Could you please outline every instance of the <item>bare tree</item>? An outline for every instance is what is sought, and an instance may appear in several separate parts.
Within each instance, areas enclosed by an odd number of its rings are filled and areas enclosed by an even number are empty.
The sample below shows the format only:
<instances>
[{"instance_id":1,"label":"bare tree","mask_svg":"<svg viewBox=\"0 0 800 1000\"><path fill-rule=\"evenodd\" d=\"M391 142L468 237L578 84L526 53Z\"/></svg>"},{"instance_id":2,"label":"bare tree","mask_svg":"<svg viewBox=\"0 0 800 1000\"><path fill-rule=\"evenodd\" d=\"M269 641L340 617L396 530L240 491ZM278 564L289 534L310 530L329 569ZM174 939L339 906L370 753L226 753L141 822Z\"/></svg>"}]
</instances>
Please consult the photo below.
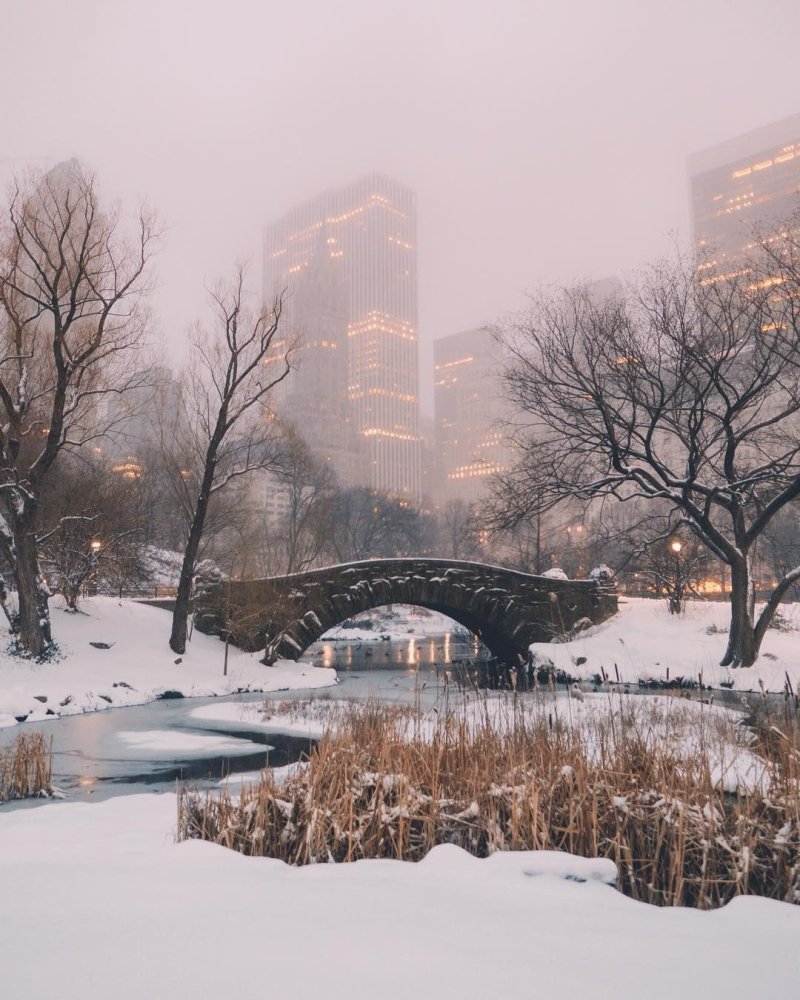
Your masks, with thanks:
<instances>
[{"instance_id":1,"label":"bare tree","mask_svg":"<svg viewBox=\"0 0 800 1000\"><path fill-rule=\"evenodd\" d=\"M174 392L174 382L168 396L158 410L160 417L156 440L143 451L144 478L150 515L151 539L157 545L175 551L182 551L194 518L198 492L204 476L207 443L198 432L198 425L190 425L192 406L184 391ZM233 547L238 548L236 563L247 562L247 538L252 534L255 509L249 482L246 477L233 477L226 482L224 490L215 490L210 497L195 563L209 558L229 565ZM262 436L261 449L265 456L274 451L272 421L254 421L249 430L255 439L256 432ZM258 449L253 439L253 453Z\"/></svg>"},{"instance_id":2,"label":"bare tree","mask_svg":"<svg viewBox=\"0 0 800 1000\"><path fill-rule=\"evenodd\" d=\"M198 458L200 476L191 516L174 610L170 646L177 653L185 652L193 575L212 497L233 481L257 469L272 466L275 460L274 443L268 432L272 413L266 408L269 392L284 379L290 370L291 346L279 334L282 298L276 299L271 308L252 313L246 305L245 268L240 265L232 282L210 293L215 326L208 332L198 331L193 340L191 363L185 379L184 405L191 434L191 449Z\"/></svg>"},{"instance_id":3,"label":"bare tree","mask_svg":"<svg viewBox=\"0 0 800 1000\"><path fill-rule=\"evenodd\" d=\"M339 561L360 560L375 557L391 557L424 554L429 546L431 525L423 515L404 501L374 492L367 487L354 487L339 492L335 498L333 516L332 549Z\"/></svg>"},{"instance_id":4,"label":"bare tree","mask_svg":"<svg viewBox=\"0 0 800 1000\"><path fill-rule=\"evenodd\" d=\"M281 493L285 501L286 510L278 525L277 553L282 573L288 574L302 572L316 564L330 543L334 498L338 488L335 474L331 467L316 457L296 430L291 427L284 427L277 463L270 476L268 487Z\"/></svg>"},{"instance_id":5,"label":"bare tree","mask_svg":"<svg viewBox=\"0 0 800 1000\"><path fill-rule=\"evenodd\" d=\"M800 576L800 565L787 569L756 620L753 563L755 545L780 512L800 496L800 438L797 432L800 407L800 257L796 243L786 238L764 244L763 251L736 275L717 276L712 270L678 266L654 268L630 293L599 301L585 290L534 300L529 314L502 330L512 355L504 383L528 428L520 427L521 460L501 486L500 499L506 523L513 524L542 499L547 507L572 497L584 501L607 496L628 500L640 497L665 503L732 573L732 619L723 665L748 666L754 662L765 632L784 594Z\"/></svg>"},{"instance_id":6,"label":"bare tree","mask_svg":"<svg viewBox=\"0 0 800 1000\"><path fill-rule=\"evenodd\" d=\"M476 557L482 552L481 535L481 526L476 506L461 499L451 499L443 505L438 518L438 535L442 549L448 558L459 560L468 560Z\"/></svg>"},{"instance_id":7,"label":"bare tree","mask_svg":"<svg viewBox=\"0 0 800 1000\"><path fill-rule=\"evenodd\" d=\"M122 236L118 212L101 209L94 179L75 160L13 187L8 211L0 229L0 495L7 516L0 522L1 545L13 568L19 598L18 641L21 650L36 657L46 653L52 642L47 589L39 570L37 544L39 497L60 451L79 447L102 433L102 398L110 393L122 393L142 383L133 349L140 345L144 318L141 306L144 271L160 237L151 216L143 210L138 216L135 241L129 245Z\"/></svg>"},{"instance_id":8,"label":"bare tree","mask_svg":"<svg viewBox=\"0 0 800 1000\"><path fill-rule=\"evenodd\" d=\"M64 455L54 469L40 500L40 520L42 527L37 537L41 563L47 574L49 589L63 596L69 610L76 611L81 591L87 585L110 590L138 581L143 575L144 522L139 479L130 479L112 471L89 450L89 454Z\"/></svg>"}]
</instances>

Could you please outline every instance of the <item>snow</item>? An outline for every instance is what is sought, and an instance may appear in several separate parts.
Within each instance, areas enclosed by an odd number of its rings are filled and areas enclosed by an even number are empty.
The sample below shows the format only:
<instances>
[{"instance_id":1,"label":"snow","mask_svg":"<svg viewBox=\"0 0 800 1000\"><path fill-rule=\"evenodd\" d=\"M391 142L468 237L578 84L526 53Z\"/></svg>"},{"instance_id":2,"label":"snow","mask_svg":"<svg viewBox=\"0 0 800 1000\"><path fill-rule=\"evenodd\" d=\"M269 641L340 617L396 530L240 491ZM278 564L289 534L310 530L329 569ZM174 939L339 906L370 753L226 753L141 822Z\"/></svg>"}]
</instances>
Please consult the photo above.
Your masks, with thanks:
<instances>
[{"instance_id":1,"label":"snow","mask_svg":"<svg viewBox=\"0 0 800 1000\"><path fill-rule=\"evenodd\" d=\"M217 783L218 787L230 789L236 786L255 784L261 780L265 772L262 770L258 771L241 772L227 776ZM308 761L298 761L279 767L269 769L273 780L279 785L297 775L308 767Z\"/></svg>"},{"instance_id":2,"label":"snow","mask_svg":"<svg viewBox=\"0 0 800 1000\"><path fill-rule=\"evenodd\" d=\"M635 684L641 679L666 680L668 669L670 679L683 678L697 682L702 671L704 685L719 687L721 682L732 683L736 690L759 690L760 680L768 691L783 691L787 670L796 691L800 685L800 605L782 605L781 612L795 627L790 631L767 630L760 656L754 667L732 670L718 665L726 649L730 607L726 602L689 601L681 615L670 615L665 601L634 598L620 598L618 614L608 621L582 633L575 640L565 643L534 643L531 647L539 662L546 660L575 677L591 679L603 669L613 682L617 671L622 681Z\"/></svg>"},{"instance_id":3,"label":"snow","mask_svg":"<svg viewBox=\"0 0 800 1000\"><path fill-rule=\"evenodd\" d=\"M236 752L246 754L265 749L262 744L258 744L248 740L194 733L165 730L152 730L148 731L120 731L115 737L126 746L155 753L196 753L203 756L216 753Z\"/></svg>"},{"instance_id":4,"label":"snow","mask_svg":"<svg viewBox=\"0 0 800 1000\"><path fill-rule=\"evenodd\" d=\"M625 695L617 694L586 694L580 703L566 698L544 699L542 709L561 723L579 731L592 753L596 753L598 732L611 727L611 741L636 734L649 745L658 745L682 760L708 760L711 783L729 792L767 792L770 781L769 769L763 760L748 747L753 735L737 724L741 717L738 713L720 706L668 696L646 695Z\"/></svg>"},{"instance_id":5,"label":"snow","mask_svg":"<svg viewBox=\"0 0 800 1000\"><path fill-rule=\"evenodd\" d=\"M223 676L224 645L216 638L195 632L182 658L169 650L170 612L133 601L97 596L81 603L81 614L66 613L60 600L51 601L53 632L61 653L58 661L38 664L0 653L0 725L14 725L17 717L26 716L29 722L59 716L146 703L167 692L179 692L186 697L224 695L242 691L271 691L330 686L336 682L336 672L282 660L270 668L259 662L259 653L251 654L229 647L228 676ZM0 648L6 649L9 639L7 630L0 628ZM111 649L96 649L89 644L95 640L113 644Z\"/></svg>"},{"instance_id":6,"label":"snow","mask_svg":"<svg viewBox=\"0 0 800 1000\"><path fill-rule=\"evenodd\" d=\"M199 720L242 724L267 731L284 735L306 737L313 739L321 737L325 728L325 723L329 716L329 706L343 706L345 702L314 702L296 712L282 714L270 704L270 714L266 714L264 704L254 702L244 703L230 702L206 705L192 710L191 717Z\"/></svg>"},{"instance_id":7,"label":"snow","mask_svg":"<svg viewBox=\"0 0 800 1000\"><path fill-rule=\"evenodd\" d=\"M0 876L7 919L0 940L3 997L39 1000L55 995L68 1000L139 1000L143 997L201 1000L266 993L298 1000L427 997L573 998L606 1000L741 998L794 995L800 972L800 907L744 896L715 912L661 908L631 901L609 886L612 863L535 852L505 853L481 861L448 844L435 849L419 865L385 860L292 869L277 861L248 858L202 841L174 844L175 795L124 796L93 804L48 804L34 809L0 812Z\"/></svg>"},{"instance_id":8,"label":"snow","mask_svg":"<svg viewBox=\"0 0 800 1000\"><path fill-rule=\"evenodd\" d=\"M463 627L444 614L415 606L394 603L391 607L383 606L368 612L360 613L352 618L357 627L345 627L339 625L327 631L320 641L349 642L378 641L384 636L389 636L393 639L406 640L411 636L439 636L448 632L462 632L466 638L471 634ZM358 627L358 622L370 622L372 627Z\"/></svg>"},{"instance_id":9,"label":"snow","mask_svg":"<svg viewBox=\"0 0 800 1000\"><path fill-rule=\"evenodd\" d=\"M178 582L184 556L179 552L161 548L153 545L149 545L144 548L143 560L145 573L152 587L176 588Z\"/></svg>"},{"instance_id":10,"label":"snow","mask_svg":"<svg viewBox=\"0 0 800 1000\"><path fill-rule=\"evenodd\" d=\"M740 725L741 713L720 706L663 695L626 695L621 692L583 695L582 702L541 689L535 694L518 697L502 693L463 700L456 694L449 696L446 710L441 703L420 714L410 713L398 718L395 731L403 738L430 740L448 720L467 723L467 729L477 733L487 727L498 734L521 723L531 727L549 728L551 724L574 730L591 759L599 759L601 743L606 750L617 742L636 736L652 747L656 745L680 761L707 761L711 783L729 792L768 792L771 776L766 762L750 749L752 734ZM311 700L279 703L214 703L194 709L191 716L197 720L241 724L275 733L319 739L326 731L334 731L351 710L358 711L359 702L324 697Z\"/></svg>"}]
</instances>

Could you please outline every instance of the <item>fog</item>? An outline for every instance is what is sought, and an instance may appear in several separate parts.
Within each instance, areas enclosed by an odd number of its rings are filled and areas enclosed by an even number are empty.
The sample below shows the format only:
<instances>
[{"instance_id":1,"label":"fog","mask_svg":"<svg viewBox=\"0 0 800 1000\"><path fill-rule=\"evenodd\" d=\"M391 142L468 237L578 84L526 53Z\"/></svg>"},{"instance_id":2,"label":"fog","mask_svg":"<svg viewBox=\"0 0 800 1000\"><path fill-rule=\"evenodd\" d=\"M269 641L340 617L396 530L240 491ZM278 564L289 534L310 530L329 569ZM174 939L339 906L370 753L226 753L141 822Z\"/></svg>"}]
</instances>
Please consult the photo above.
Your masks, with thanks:
<instances>
[{"instance_id":1,"label":"fog","mask_svg":"<svg viewBox=\"0 0 800 1000\"><path fill-rule=\"evenodd\" d=\"M418 192L420 329L424 386L433 339L483 322L519 305L526 287L623 273L689 239L686 157L692 151L798 111L796 48L800 32L800 6L792 0L681 0L668 4L630 0L565 2L437 0L400 2L152 2L148 0L4 0L0 64L3 102L0 174L78 156L97 172L104 194L130 201L143 196L158 209L168 226L167 245L158 259L155 305L160 337L177 357L188 323L203 311L203 284L228 273L237 257L250 257L254 290L259 288L261 226L297 202L377 168L394 176Z\"/></svg>"}]
</instances>

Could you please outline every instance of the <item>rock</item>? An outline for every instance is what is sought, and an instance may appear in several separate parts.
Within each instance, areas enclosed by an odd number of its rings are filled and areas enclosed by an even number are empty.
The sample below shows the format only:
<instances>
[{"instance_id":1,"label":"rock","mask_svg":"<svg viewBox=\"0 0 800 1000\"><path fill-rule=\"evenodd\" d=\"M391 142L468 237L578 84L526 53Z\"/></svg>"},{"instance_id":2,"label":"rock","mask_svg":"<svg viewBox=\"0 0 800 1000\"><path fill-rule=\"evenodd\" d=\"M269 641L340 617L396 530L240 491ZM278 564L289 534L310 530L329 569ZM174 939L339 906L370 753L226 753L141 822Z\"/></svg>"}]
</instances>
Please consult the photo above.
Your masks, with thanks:
<instances>
[{"instance_id":1,"label":"rock","mask_svg":"<svg viewBox=\"0 0 800 1000\"><path fill-rule=\"evenodd\" d=\"M114 643L110 643L90 641L90 645L95 648L107 650L113 647Z\"/></svg>"},{"instance_id":2,"label":"rock","mask_svg":"<svg viewBox=\"0 0 800 1000\"><path fill-rule=\"evenodd\" d=\"M98 697L105 701L109 704L113 704L113 700L110 696L102 694L99 694Z\"/></svg>"},{"instance_id":3,"label":"rock","mask_svg":"<svg viewBox=\"0 0 800 1000\"><path fill-rule=\"evenodd\" d=\"M162 692L157 695L157 700L165 700L180 699L184 698L183 693L177 690L171 689Z\"/></svg>"},{"instance_id":4,"label":"rock","mask_svg":"<svg viewBox=\"0 0 800 1000\"><path fill-rule=\"evenodd\" d=\"M123 681L120 682L114 682L111 687L118 688L124 688L130 690L134 690L132 686Z\"/></svg>"},{"instance_id":5,"label":"rock","mask_svg":"<svg viewBox=\"0 0 800 1000\"><path fill-rule=\"evenodd\" d=\"M176 659L175 658L174 663L176 665L180 665L183 661L182 657L180 657Z\"/></svg>"},{"instance_id":6,"label":"rock","mask_svg":"<svg viewBox=\"0 0 800 1000\"><path fill-rule=\"evenodd\" d=\"M36 700L42 703L46 703L48 700L47 696L33 696L35 700Z\"/></svg>"}]
</instances>

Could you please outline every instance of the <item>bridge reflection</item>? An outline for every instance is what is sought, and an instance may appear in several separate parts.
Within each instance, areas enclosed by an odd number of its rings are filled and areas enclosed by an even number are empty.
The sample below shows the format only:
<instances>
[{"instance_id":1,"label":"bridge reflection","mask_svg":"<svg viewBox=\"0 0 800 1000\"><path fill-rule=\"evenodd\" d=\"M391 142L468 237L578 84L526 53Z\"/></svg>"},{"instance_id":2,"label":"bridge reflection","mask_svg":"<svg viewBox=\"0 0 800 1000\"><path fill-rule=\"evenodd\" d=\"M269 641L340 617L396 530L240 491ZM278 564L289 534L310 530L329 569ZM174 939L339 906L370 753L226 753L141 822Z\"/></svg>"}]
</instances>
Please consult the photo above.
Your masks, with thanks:
<instances>
[{"instance_id":1,"label":"bridge reflection","mask_svg":"<svg viewBox=\"0 0 800 1000\"><path fill-rule=\"evenodd\" d=\"M311 645L303 654L301 660L322 668L331 668L343 671L417 669L425 671L438 668L445 668L457 663L471 663L486 662L490 655L488 649L475 637L456 636L449 632L433 636L401 638L397 636L388 642L341 639L323 639Z\"/></svg>"}]
</instances>

